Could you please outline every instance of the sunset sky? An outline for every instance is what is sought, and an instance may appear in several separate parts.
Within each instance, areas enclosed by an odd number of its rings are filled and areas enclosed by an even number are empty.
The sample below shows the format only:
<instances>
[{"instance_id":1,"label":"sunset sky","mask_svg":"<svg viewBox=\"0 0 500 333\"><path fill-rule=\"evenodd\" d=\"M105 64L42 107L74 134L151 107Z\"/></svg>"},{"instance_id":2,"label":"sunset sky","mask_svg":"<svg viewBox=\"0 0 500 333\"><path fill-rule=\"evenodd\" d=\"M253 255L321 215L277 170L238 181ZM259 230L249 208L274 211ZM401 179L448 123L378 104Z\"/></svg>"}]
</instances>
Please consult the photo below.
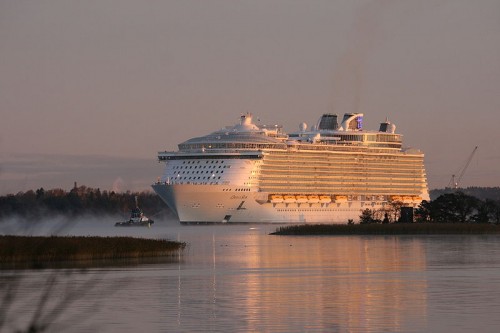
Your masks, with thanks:
<instances>
[{"instance_id":1,"label":"sunset sky","mask_svg":"<svg viewBox=\"0 0 500 333\"><path fill-rule=\"evenodd\" d=\"M365 129L378 129L378 124L387 117L404 136L404 145L423 149L430 188L443 188L465 163L475 146L479 148L462 180L461 186L500 186L500 1L496 0L375 0L150 0L95 0L79 1L57 0L0 0L0 195L42 187L70 189L74 182L107 190L144 190L160 175L163 166L156 161L157 150L175 150L178 143L236 123L241 113L251 112L267 124L283 124L285 131L295 131L302 121L312 126L323 113L363 112Z\"/></svg>"}]
</instances>

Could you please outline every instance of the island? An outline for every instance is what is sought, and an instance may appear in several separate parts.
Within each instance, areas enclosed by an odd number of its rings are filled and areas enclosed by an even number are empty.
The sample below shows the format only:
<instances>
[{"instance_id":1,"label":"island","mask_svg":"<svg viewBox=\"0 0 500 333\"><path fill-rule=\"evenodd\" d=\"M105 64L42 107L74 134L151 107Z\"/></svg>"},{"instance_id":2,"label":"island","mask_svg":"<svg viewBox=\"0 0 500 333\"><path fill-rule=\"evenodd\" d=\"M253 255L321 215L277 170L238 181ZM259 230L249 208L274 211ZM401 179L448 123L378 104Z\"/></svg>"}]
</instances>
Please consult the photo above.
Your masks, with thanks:
<instances>
[{"instance_id":1,"label":"island","mask_svg":"<svg viewBox=\"0 0 500 333\"><path fill-rule=\"evenodd\" d=\"M108 260L132 258L142 258L165 257L174 256L180 253L187 245L183 242L171 241L163 239L151 239L128 237L108 237L86 236L30 236L0 235L0 265L21 263L42 264L67 261L96 260Z\"/></svg>"}]
</instances>

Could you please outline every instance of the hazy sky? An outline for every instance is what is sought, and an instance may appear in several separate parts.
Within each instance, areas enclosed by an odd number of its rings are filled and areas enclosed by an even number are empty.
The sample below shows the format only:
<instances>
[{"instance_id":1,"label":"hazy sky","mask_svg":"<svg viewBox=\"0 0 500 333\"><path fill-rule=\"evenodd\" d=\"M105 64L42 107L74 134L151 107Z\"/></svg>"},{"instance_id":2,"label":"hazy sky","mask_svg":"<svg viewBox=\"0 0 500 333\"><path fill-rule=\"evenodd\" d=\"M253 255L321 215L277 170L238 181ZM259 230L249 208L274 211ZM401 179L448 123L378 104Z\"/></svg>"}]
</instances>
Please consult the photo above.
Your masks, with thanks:
<instances>
[{"instance_id":1,"label":"hazy sky","mask_svg":"<svg viewBox=\"0 0 500 333\"><path fill-rule=\"evenodd\" d=\"M397 125L397 132L404 134L404 144L424 150L430 188L443 188L464 164L475 146L480 146L462 181L462 186L500 186L500 0L375 0L252 0L157 0L153 1L107 0L70 1L66 0L0 0L0 194L44 187L70 189L74 182L103 189L146 189L160 174L163 167L156 162L156 151L176 149L179 142L237 123L240 113L251 111L265 123L280 123L288 131L294 131L303 120L311 126L323 112L363 112L365 129L375 129L386 117Z\"/></svg>"}]
</instances>

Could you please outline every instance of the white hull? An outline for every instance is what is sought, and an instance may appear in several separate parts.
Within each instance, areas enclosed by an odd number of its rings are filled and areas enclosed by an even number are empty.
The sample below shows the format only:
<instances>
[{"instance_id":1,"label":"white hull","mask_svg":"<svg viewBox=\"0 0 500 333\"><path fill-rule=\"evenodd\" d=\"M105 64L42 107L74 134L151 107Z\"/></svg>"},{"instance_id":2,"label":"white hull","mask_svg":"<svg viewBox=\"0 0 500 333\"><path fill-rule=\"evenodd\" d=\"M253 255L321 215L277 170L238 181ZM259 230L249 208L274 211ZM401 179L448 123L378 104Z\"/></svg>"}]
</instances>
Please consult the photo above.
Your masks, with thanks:
<instances>
[{"instance_id":1,"label":"white hull","mask_svg":"<svg viewBox=\"0 0 500 333\"><path fill-rule=\"evenodd\" d=\"M156 192L178 216L181 223L321 223L332 223L345 224L350 220L358 222L362 211L367 208L372 209L379 209L388 203L359 201L350 201L323 203L318 202L292 203L275 203L269 202L267 193L253 191L245 192L223 192L220 185L180 185L156 184L152 186Z\"/></svg>"}]
</instances>

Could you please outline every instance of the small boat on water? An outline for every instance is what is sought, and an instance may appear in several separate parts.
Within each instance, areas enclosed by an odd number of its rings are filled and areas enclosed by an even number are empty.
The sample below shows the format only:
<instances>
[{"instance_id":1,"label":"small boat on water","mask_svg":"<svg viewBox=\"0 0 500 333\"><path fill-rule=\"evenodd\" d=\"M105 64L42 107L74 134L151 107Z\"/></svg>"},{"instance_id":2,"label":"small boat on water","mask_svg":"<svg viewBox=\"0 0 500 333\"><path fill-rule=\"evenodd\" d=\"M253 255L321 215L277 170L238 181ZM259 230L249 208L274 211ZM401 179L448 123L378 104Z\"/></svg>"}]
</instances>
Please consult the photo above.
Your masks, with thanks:
<instances>
[{"instance_id":1,"label":"small boat on water","mask_svg":"<svg viewBox=\"0 0 500 333\"><path fill-rule=\"evenodd\" d=\"M137 196L135 197L136 207L131 210L131 215L129 220L128 221L118 222L115 223L115 226L126 226L124 227L133 226L144 226L151 227L151 226L154 222L153 220L145 216L142 210L139 208L138 203L138 198Z\"/></svg>"}]
</instances>

